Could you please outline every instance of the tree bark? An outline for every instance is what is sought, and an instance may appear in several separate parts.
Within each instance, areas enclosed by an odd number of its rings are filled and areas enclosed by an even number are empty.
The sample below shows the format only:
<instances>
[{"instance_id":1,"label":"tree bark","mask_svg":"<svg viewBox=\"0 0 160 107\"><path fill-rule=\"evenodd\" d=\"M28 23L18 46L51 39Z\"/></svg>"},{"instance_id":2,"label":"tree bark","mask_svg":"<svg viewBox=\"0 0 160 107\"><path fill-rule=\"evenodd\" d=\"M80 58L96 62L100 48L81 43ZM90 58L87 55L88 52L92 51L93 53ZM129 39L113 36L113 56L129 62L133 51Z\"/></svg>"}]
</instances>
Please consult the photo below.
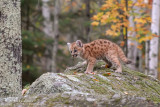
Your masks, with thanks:
<instances>
[{"instance_id":1,"label":"tree bark","mask_svg":"<svg viewBox=\"0 0 160 107\"><path fill-rule=\"evenodd\" d=\"M87 23L90 21L90 16L91 18L90 11L90 0L85 0L86 8L86 16L87 20L85 21L89 21ZM88 23L86 26L85 30L86 29L87 42L91 41L90 40L89 34L90 32L90 27Z\"/></svg>"},{"instance_id":2,"label":"tree bark","mask_svg":"<svg viewBox=\"0 0 160 107\"><path fill-rule=\"evenodd\" d=\"M60 9L59 11L60 3L60 1L59 0L55 0L55 4L54 11L53 16L54 14L54 25L53 23L54 29L54 34L53 38L54 40L52 54L52 63L51 70L52 72L56 72L56 67L57 69L56 62L56 58L58 49L58 45L59 33L59 29L58 31L59 27L59 20L58 15L59 17L59 13Z\"/></svg>"},{"instance_id":3,"label":"tree bark","mask_svg":"<svg viewBox=\"0 0 160 107\"><path fill-rule=\"evenodd\" d=\"M136 67L137 58L138 50L137 48L138 44L136 41L128 39L128 58L133 61L134 64L132 65L128 65L133 69L137 68ZM132 16L129 17L130 27L135 28L135 24L133 20L134 17ZM128 38L133 37L133 38L136 37L136 32L132 32L132 35L131 33L130 35L131 32L128 32ZM135 45L130 45L133 44Z\"/></svg>"},{"instance_id":4,"label":"tree bark","mask_svg":"<svg viewBox=\"0 0 160 107\"><path fill-rule=\"evenodd\" d=\"M53 29L51 17L51 10L48 4L50 0L42 0L42 14L44 18L43 25L44 23L44 27L43 30L45 34L46 35L52 37L53 33Z\"/></svg>"},{"instance_id":5,"label":"tree bark","mask_svg":"<svg viewBox=\"0 0 160 107\"><path fill-rule=\"evenodd\" d=\"M16 96L20 96L21 95L22 87L22 77L21 79L22 73L22 65L21 61L22 51L21 30L21 23L20 4L20 0L0 0L0 97Z\"/></svg>"},{"instance_id":6,"label":"tree bark","mask_svg":"<svg viewBox=\"0 0 160 107\"><path fill-rule=\"evenodd\" d=\"M149 50L150 46L150 41L146 41L145 44L145 74L148 75L149 69L149 54L150 48Z\"/></svg>"},{"instance_id":7,"label":"tree bark","mask_svg":"<svg viewBox=\"0 0 160 107\"><path fill-rule=\"evenodd\" d=\"M125 34L126 32L125 37L125 46L126 50L125 48L125 54L127 58L128 54L127 56L128 52L128 35L127 37L128 33L128 29L129 28L125 27L125 32L126 30ZM128 0L125 0L126 7L126 11L128 11ZM128 16L126 16L126 20L128 20Z\"/></svg>"},{"instance_id":8,"label":"tree bark","mask_svg":"<svg viewBox=\"0 0 160 107\"><path fill-rule=\"evenodd\" d=\"M133 61L133 64L131 65L129 65L129 67L135 70L137 70L142 71L141 67L142 63L141 59L140 59L142 55L140 51L142 51L137 48L138 44L138 42L134 40L128 39L128 58ZM130 27L134 28L133 29L133 32L128 32L128 38L131 38L129 37L134 38L136 37L136 32L134 31L136 27L134 22L134 18L139 16L129 16ZM139 8L135 6L133 7L133 11L131 12L135 13L139 13ZM137 0L131 0L135 3ZM132 44L134 45L131 45Z\"/></svg>"},{"instance_id":9,"label":"tree bark","mask_svg":"<svg viewBox=\"0 0 160 107\"><path fill-rule=\"evenodd\" d=\"M43 24L43 32L44 32L46 37L52 37L54 36L53 32L54 34L53 29L53 23L51 19L51 12L52 14L49 4L50 0L42 0L42 14L44 19ZM52 59L49 57L45 57L46 62L45 69L50 72L51 71L51 67ZM52 47L48 46L47 45L47 49L45 53L46 56L50 56L48 55L50 50L51 51L52 51Z\"/></svg>"},{"instance_id":10,"label":"tree bark","mask_svg":"<svg viewBox=\"0 0 160 107\"><path fill-rule=\"evenodd\" d=\"M150 42L150 46L149 57L150 58L149 63L149 75L150 75L155 78L157 78L158 74L158 45L159 39L158 37L154 37ZM160 29L159 25L160 9L160 1L158 0L153 0L152 9L152 21L151 28L152 34L160 35L159 34L159 27Z\"/></svg>"}]
</instances>

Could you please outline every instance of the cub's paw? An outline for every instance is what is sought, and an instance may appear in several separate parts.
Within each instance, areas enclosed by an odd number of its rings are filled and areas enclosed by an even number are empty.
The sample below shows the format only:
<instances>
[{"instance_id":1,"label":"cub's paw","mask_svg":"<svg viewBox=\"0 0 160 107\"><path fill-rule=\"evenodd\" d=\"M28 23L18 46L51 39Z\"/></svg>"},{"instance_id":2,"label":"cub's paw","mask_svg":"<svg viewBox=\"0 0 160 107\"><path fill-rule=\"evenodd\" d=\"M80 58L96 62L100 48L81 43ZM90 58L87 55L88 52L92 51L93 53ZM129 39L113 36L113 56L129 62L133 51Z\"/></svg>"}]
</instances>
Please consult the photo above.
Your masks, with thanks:
<instances>
[{"instance_id":1,"label":"cub's paw","mask_svg":"<svg viewBox=\"0 0 160 107\"><path fill-rule=\"evenodd\" d=\"M121 75L122 71L120 70L115 70L116 73L120 73Z\"/></svg>"},{"instance_id":2,"label":"cub's paw","mask_svg":"<svg viewBox=\"0 0 160 107\"><path fill-rule=\"evenodd\" d=\"M95 75L97 73L91 72L89 72L85 71L85 74L90 74Z\"/></svg>"}]
</instances>

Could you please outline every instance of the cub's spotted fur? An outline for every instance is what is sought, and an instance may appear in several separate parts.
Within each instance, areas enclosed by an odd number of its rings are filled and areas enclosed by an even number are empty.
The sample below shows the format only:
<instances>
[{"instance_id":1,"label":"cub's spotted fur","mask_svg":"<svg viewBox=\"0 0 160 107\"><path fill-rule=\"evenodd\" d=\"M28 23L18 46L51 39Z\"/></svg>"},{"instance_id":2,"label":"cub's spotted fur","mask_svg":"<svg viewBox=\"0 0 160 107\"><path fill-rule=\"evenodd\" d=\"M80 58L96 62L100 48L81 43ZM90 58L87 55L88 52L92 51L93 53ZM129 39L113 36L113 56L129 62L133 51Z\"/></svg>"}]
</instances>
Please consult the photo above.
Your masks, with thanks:
<instances>
[{"instance_id":1,"label":"cub's spotted fur","mask_svg":"<svg viewBox=\"0 0 160 107\"><path fill-rule=\"evenodd\" d=\"M124 54L124 53L120 47L114 43L108 40L102 39L98 39L100 40L96 40L89 43L84 44L79 40L78 40L75 42L71 43L67 43L68 46L71 53L72 57L76 57L79 56L84 59L87 60L88 65L86 70L85 73L94 74L93 71L94 65L96 61L101 59L105 61L109 66L109 67L114 66L116 68L116 72L122 72L122 68L120 63L119 58L124 62L127 64L131 63L132 62L128 60Z\"/></svg>"}]
</instances>

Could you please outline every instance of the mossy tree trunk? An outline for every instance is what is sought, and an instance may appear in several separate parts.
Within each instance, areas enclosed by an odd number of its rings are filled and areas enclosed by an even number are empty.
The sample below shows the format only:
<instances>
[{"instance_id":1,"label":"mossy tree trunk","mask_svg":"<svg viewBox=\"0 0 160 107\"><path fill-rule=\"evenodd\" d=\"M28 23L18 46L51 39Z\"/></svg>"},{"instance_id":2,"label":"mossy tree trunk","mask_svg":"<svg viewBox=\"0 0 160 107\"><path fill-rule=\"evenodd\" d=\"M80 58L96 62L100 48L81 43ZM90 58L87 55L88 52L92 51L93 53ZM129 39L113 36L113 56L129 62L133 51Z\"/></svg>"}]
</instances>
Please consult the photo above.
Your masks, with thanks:
<instances>
[{"instance_id":1,"label":"mossy tree trunk","mask_svg":"<svg viewBox=\"0 0 160 107\"><path fill-rule=\"evenodd\" d=\"M21 31L21 20L20 15L21 17L20 10L20 0L0 0L0 97L16 96L20 96L21 94L22 87L21 83L22 81L21 77L22 71L21 59L22 53Z\"/></svg>"}]
</instances>

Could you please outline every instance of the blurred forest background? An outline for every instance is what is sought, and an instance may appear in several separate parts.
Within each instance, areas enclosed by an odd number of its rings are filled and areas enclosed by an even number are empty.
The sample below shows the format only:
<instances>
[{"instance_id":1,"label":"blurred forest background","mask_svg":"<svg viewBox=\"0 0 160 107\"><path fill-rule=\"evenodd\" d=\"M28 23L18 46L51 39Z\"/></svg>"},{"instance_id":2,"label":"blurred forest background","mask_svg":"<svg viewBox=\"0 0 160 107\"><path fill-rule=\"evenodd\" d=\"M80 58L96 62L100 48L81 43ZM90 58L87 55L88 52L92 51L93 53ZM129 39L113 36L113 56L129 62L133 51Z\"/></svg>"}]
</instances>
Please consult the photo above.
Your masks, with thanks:
<instances>
[{"instance_id":1,"label":"blurred forest background","mask_svg":"<svg viewBox=\"0 0 160 107\"><path fill-rule=\"evenodd\" d=\"M130 65L131 68L160 79L160 72L160 63L157 62L160 60L160 55L158 54L159 46L159 26L160 24L158 19L156 25L152 24L152 18L153 16L159 19L160 7L157 11L158 6L153 9L153 0L21 0L22 31L23 53L23 86L31 83L36 79L42 74L46 72L63 72L67 67L75 65L78 61L73 61L68 50L66 43L75 41L78 39L82 40L85 43L101 38L108 39L114 42L123 48L124 51L128 58L132 60L135 64ZM156 49L156 54L152 55L155 51ZM150 59L154 59L151 63ZM157 13L155 15L155 9ZM153 67L151 65L154 65L154 70ZM151 14L154 13L154 15Z\"/></svg>"}]
</instances>

